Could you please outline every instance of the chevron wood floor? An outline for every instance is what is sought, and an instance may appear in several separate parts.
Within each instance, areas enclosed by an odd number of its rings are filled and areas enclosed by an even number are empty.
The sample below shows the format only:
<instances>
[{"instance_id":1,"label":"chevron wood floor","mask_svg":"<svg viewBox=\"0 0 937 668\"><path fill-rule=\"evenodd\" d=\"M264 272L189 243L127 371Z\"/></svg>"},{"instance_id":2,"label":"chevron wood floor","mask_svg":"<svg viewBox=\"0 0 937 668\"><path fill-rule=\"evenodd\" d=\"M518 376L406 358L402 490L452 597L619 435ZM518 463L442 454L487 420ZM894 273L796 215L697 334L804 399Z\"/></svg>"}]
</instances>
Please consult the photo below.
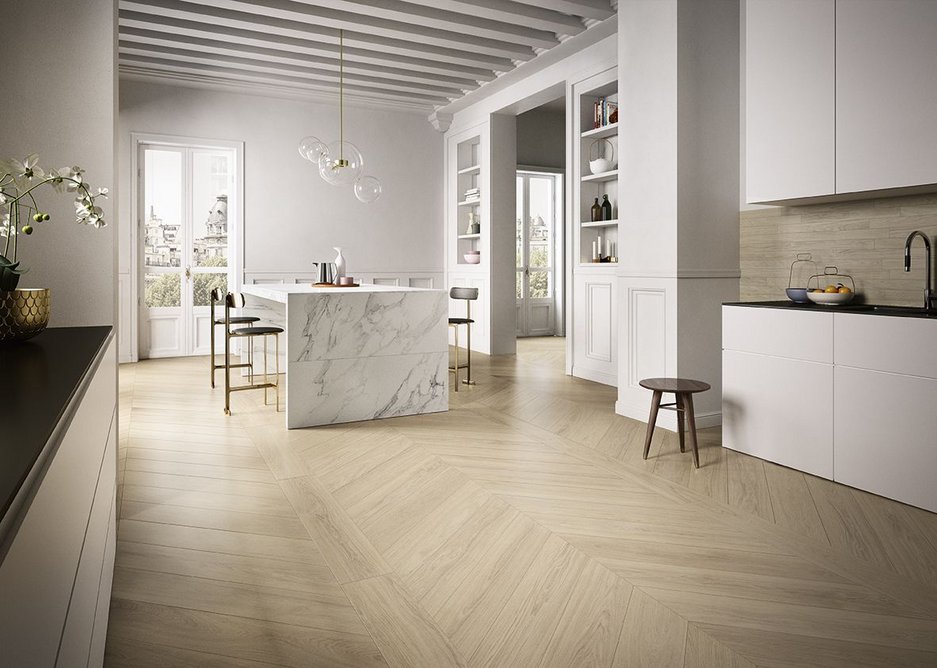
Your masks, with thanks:
<instances>
[{"instance_id":1,"label":"chevron wood floor","mask_svg":"<svg viewBox=\"0 0 937 668\"><path fill-rule=\"evenodd\" d=\"M449 413L288 432L258 392L236 394L232 418L222 415L223 392L208 389L205 358L150 361L121 368L120 527L107 656L110 666L369 666L935 666L937 658L937 516L719 448L719 430L701 432L701 470L679 452L674 435L659 429L648 462L640 459L645 425L613 414L614 389L563 376L562 340L523 340L517 358L474 357L477 386L452 394Z\"/></svg>"}]
</instances>

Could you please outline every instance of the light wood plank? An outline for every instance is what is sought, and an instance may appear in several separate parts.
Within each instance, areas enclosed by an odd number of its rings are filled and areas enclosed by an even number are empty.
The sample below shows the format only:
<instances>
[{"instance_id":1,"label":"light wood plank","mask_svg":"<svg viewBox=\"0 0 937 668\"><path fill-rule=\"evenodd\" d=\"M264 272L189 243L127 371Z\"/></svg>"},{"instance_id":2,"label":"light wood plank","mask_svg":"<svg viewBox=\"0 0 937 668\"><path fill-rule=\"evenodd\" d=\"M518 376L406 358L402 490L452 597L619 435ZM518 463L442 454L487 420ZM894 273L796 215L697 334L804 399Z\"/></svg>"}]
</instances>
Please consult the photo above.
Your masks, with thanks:
<instances>
[{"instance_id":1,"label":"light wood plank","mask_svg":"<svg viewBox=\"0 0 937 668\"><path fill-rule=\"evenodd\" d=\"M322 484L313 475L280 481L282 488L296 510L298 515L321 550L332 571L339 582L350 582L389 573L391 569L353 521Z\"/></svg>"},{"instance_id":2,"label":"light wood plank","mask_svg":"<svg viewBox=\"0 0 937 668\"><path fill-rule=\"evenodd\" d=\"M680 666L684 664L687 624L685 620L640 589L635 589L631 595L626 615L614 660L614 666Z\"/></svg>"},{"instance_id":3,"label":"light wood plank","mask_svg":"<svg viewBox=\"0 0 937 668\"><path fill-rule=\"evenodd\" d=\"M432 666L442 668L446 666L466 666L463 658L429 616L393 576L378 576L343 585L345 590L390 666L405 668L412 666Z\"/></svg>"}]
</instances>

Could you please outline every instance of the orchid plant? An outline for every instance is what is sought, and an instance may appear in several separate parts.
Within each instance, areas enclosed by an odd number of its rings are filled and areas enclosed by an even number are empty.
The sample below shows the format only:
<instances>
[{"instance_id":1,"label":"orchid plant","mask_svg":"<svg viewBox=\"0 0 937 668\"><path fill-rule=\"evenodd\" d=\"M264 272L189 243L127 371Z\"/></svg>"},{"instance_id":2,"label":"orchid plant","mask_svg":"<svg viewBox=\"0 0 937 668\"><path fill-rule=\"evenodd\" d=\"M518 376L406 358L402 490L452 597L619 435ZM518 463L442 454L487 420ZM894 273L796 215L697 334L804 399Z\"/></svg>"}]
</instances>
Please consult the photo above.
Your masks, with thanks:
<instances>
[{"instance_id":1,"label":"orchid plant","mask_svg":"<svg viewBox=\"0 0 937 668\"><path fill-rule=\"evenodd\" d=\"M0 160L0 241L4 250L0 256L0 291L15 290L20 276L26 272L17 259L19 236L30 236L35 230L34 225L50 221L50 214L41 209L33 193L36 189L48 184L58 193L75 192L75 213L77 223L99 228L106 225L101 208L96 205L96 198L107 198L107 188L100 188L93 194L84 179L84 172L79 166L67 167L46 171L38 166L38 156L32 153L23 160Z\"/></svg>"}]
</instances>

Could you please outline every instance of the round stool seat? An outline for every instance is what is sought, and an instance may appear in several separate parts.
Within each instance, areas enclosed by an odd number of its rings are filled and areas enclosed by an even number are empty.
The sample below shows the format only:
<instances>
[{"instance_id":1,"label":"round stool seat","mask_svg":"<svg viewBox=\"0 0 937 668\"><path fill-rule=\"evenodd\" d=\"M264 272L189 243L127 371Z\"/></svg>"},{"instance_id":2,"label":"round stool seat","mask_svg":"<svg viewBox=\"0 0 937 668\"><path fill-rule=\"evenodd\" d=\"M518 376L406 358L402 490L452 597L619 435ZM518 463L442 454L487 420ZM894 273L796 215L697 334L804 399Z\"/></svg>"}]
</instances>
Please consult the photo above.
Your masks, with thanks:
<instances>
[{"instance_id":1,"label":"round stool seat","mask_svg":"<svg viewBox=\"0 0 937 668\"><path fill-rule=\"evenodd\" d=\"M259 327L243 328L230 331L232 336L255 336L271 334L278 334L284 332L283 328L272 326L263 326Z\"/></svg>"},{"instance_id":2,"label":"round stool seat","mask_svg":"<svg viewBox=\"0 0 937 668\"><path fill-rule=\"evenodd\" d=\"M467 318L455 317L451 317L447 320L449 324L472 324L475 322L473 319Z\"/></svg>"},{"instance_id":3,"label":"round stool seat","mask_svg":"<svg viewBox=\"0 0 937 668\"><path fill-rule=\"evenodd\" d=\"M260 317L252 316L239 316L235 317L230 317L230 324L247 324L256 322L260 321ZM225 325L225 318L215 319L215 325Z\"/></svg>"},{"instance_id":4,"label":"round stool seat","mask_svg":"<svg viewBox=\"0 0 937 668\"><path fill-rule=\"evenodd\" d=\"M711 386L705 382L691 379L662 377L645 379L639 381L640 386L653 391L673 393L694 393L703 392L711 389Z\"/></svg>"}]
</instances>

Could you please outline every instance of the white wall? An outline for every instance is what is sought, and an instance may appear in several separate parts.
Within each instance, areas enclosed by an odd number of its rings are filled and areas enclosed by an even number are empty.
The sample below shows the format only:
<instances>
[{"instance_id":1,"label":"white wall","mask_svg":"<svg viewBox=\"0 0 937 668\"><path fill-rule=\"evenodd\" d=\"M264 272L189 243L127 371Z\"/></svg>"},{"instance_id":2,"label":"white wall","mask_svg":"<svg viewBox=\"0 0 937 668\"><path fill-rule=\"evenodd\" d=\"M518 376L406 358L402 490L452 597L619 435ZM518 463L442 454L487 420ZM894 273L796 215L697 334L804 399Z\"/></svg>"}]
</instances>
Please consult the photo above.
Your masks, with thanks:
<instances>
[{"instance_id":1,"label":"white wall","mask_svg":"<svg viewBox=\"0 0 937 668\"><path fill-rule=\"evenodd\" d=\"M116 175L114 165L116 3L111 0L82 3L57 0L3 3L3 35L0 46L4 92L0 120L0 156L21 159L33 151L39 155L41 167L82 166L91 185L108 187L116 195ZM38 225L32 237L20 237L19 260L31 270L20 279L19 287L47 287L52 289L52 326L82 326L114 323L115 282L114 259L116 220L114 199L101 201L109 227L98 229L75 224L73 196L55 193L48 185L36 193L41 207L48 209L52 221Z\"/></svg>"},{"instance_id":2,"label":"white wall","mask_svg":"<svg viewBox=\"0 0 937 668\"><path fill-rule=\"evenodd\" d=\"M130 174L131 132L154 133L245 142L245 273L306 274L313 270L312 261L334 259L333 246L343 246L350 275L372 272L434 271L442 274L443 257L442 196L442 135L434 130L423 115L345 105L345 135L365 156L365 172L381 179L384 191L379 201L371 204L359 203L350 187L334 187L322 181L313 165L300 157L296 148L301 138L310 134L328 142L339 138L338 105L124 80L120 86L120 172ZM120 252L121 271L129 271L131 214L130 205L131 180L122 181Z\"/></svg>"},{"instance_id":3,"label":"white wall","mask_svg":"<svg viewBox=\"0 0 937 668\"><path fill-rule=\"evenodd\" d=\"M527 166L548 167L562 170L566 168L566 137L565 112L541 108L536 108L518 115L516 122L517 148L517 164Z\"/></svg>"}]
</instances>

